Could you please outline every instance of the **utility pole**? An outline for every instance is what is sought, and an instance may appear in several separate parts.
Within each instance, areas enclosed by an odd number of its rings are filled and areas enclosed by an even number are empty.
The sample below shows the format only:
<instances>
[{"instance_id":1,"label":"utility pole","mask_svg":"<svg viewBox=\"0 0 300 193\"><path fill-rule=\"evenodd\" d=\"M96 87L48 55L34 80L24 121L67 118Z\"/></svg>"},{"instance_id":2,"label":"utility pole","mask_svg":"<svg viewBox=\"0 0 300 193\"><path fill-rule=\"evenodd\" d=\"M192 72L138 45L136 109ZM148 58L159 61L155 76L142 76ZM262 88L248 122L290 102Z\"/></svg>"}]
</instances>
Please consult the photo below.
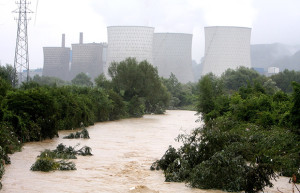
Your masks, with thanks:
<instances>
[{"instance_id":1,"label":"utility pole","mask_svg":"<svg viewBox=\"0 0 300 193\"><path fill-rule=\"evenodd\" d=\"M19 14L17 18L14 19L18 21L17 35L16 42L15 55L14 64L14 68L15 72L13 80L13 85L15 88L18 84L18 80L20 82L24 80L23 76L23 72L25 69L26 75L26 79L25 79L28 83L29 79L29 66L28 45L27 24L27 23L29 19L27 17L27 13L33 13L32 11L28 9L28 5L31 4L25 0L24 0L15 1L19 8L12 12Z\"/></svg>"}]
</instances>

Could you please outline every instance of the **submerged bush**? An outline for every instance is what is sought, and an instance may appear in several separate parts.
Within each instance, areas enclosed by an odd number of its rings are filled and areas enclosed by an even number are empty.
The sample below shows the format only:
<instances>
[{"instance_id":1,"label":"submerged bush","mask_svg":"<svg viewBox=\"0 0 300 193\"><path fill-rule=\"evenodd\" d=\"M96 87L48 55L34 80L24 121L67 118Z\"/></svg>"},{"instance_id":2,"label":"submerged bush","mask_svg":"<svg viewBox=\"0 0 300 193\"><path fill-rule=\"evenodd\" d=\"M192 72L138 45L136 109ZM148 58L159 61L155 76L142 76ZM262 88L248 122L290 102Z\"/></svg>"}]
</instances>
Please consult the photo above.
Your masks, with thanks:
<instances>
[{"instance_id":1,"label":"submerged bush","mask_svg":"<svg viewBox=\"0 0 300 193\"><path fill-rule=\"evenodd\" d=\"M82 131L74 133L70 133L68 136L64 136L63 139L68 139L81 138L88 139L90 138L89 133L82 123L81 124L82 129L83 127Z\"/></svg>"},{"instance_id":2,"label":"submerged bush","mask_svg":"<svg viewBox=\"0 0 300 193\"><path fill-rule=\"evenodd\" d=\"M52 150L47 149L42 152L41 153L38 157L43 158L62 159L77 159L76 155L78 155L87 156L87 155L91 156L93 154L91 153L92 149L90 147L86 146L83 147L78 150L74 149L80 144L78 144L74 147L70 146L68 147L66 146L61 143L55 148L57 149L50 151Z\"/></svg>"},{"instance_id":3,"label":"submerged bush","mask_svg":"<svg viewBox=\"0 0 300 193\"><path fill-rule=\"evenodd\" d=\"M193 187L207 189L214 189L212 188L222 189L228 191L240 191L245 189L246 175L246 168L247 168L245 160L240 156L236 157L232 152L221 151L216 153L208 160L204 161L198 165L192 170L191 175L188 181L191 186Z\"/></svg>"},{"instance_id":4,"label":"submerged bush","mask_svg":"<svg viewBox=\"0 0 300 193\"><path fill-rule=\"evenodd\" d=\"M48 157L45 157L37 159L37 161L32 165L30 169L33 171L40 171L47 172L57 170L76 170L75 164L72 162L67 162L64 160L56 161L52 158Z\"/></svg>"},{"instance_id":5,"label":"submerged bush","mask_svg":"<svg viewBox=\"0 0 300 193\"><path fill-rule=\"evenodd\" d=\"M227 191L238 191L255 192L260 191L266 186L272 186L270 180L275 178L274 164L271 157L263 156L256 156L260 152L252 152L259 147L249 141L246 136L240 135L241 131L221 131L215 126L219 124L213 124L203 128L199 128L192 131L190 135L179 135L177 139L184 143L180 148L176 149L170 146L161 159L153 163L151 167L152 170L161 169L164 171L166 181L183 182L188 183L191 187L207 189L221 189Z\"/></svg>"},{"instance_id":6,"label":"submerged bush","mask_svg":"<svg viewBox=\"0 0 300 193\"><path fill-rule=\"evenodd\" d=\"M68 148L65 144L64 146L62 143L57 146L55 150L51 150L47 149L42 152L41 153L38 157L37 161L31 166L31 170L34 171L44 171L46 172L56 170L76 170L76 167L74 163L65 161L65 159L77 159L76 155L89 156L93 155L91 154L92 149L90 147L86 146L83 147L78 150L74 149L78 146L78 143L75 147L69 146ZM57 159L61 159L63 160L56 161L54 160Z\"/></svg>"},{"instance_id":7,"label":"submerged bush","mask_svg":"<svg viewBox=\"0 0 300 193\"><path fill-rule=\"evenodd\" d=\"M53 158L45 157L43 158L36 159L38 160L32 165L30 169L33 171L40 171L47 172L51 171L56 170L58 169L59 165Z\"/></svg>"}]
</instances>

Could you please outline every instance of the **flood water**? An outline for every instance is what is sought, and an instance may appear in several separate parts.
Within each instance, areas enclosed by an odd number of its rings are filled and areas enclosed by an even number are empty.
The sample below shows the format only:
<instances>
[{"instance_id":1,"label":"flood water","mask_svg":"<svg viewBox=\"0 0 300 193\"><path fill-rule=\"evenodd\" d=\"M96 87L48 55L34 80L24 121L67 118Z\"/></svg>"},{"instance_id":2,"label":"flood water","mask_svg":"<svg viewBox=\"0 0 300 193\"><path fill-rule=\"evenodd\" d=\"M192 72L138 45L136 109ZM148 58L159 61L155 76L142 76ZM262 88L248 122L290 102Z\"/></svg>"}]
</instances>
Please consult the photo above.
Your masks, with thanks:
<instances>
[{"instance_id":1,"label":"flood water","mask_svg":"<svg viewBox=\"0 0 300 193\"><path fill-rule=\"evenodd\" d=\"M142 118L134 118L115 121L98 123L88 128L91 139L62 139L62 137L74 131L60 131L60 137L52 140L47 140L40 142L26 143L21 151L11 155L11 160L12 164L5 167L6 171L2 179L3 188L1 192L9 193L28 192L32 193L51 192L70 192L125 193L150 193L154 192L167 193L220 193L223 191L211 190L202 190L189 188L183 183L174 183L164 182L164 176L162 171L150 171L151 164L162 156L170 145L177 147L180 145L174 139L180 133L188 132L192 129L200 126L201 123L195 122L198 118L193 111L168 111L163 115L146 115ZM80 156L75 160L70 160L75 162L77 170L73 171L35 172L30 171L30 167L35 161L40 152L46 149L55 149L59 143L74 146L80 142L80 147L86 145L92 148L93 156ZM277 183L281 192L290 192L291 185L286 183L285 178ZM277 192L277 185L274 189L269 189L264 192Z\"/></svg>"}]
</instances>

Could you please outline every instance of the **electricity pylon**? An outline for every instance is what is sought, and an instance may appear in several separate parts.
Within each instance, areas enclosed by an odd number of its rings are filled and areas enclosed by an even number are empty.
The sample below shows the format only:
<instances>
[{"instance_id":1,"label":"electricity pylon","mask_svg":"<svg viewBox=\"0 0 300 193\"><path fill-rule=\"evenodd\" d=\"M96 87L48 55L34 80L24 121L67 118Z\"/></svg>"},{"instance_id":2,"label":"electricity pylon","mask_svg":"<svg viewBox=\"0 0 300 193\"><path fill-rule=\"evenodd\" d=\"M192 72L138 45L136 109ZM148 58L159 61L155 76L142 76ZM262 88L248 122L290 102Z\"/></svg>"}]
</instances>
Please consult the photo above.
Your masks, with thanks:
<instances>
[{"instance_id":1,"label":"electricity pylon","mask_svg":"<svg viewBox=\"0 0 300 193\"><path fill-rule=\"evenodd\" d=\"M15 3L18 5L18 9L14 10L13 12L18 14L18 18L14 19L18 21L18 25L16 43L15 53L14 66L15 74L14 72L13 85L15 88L19 79L19 82L24 81L23 74L24 69L26 73L26 79L24 80L28 81L29 79L29 65L28 44L27 23L28 22L27 13L32 13L32 11L28 9L29 2L25 0L20 0Z\"/></svg>"}]
</instances>

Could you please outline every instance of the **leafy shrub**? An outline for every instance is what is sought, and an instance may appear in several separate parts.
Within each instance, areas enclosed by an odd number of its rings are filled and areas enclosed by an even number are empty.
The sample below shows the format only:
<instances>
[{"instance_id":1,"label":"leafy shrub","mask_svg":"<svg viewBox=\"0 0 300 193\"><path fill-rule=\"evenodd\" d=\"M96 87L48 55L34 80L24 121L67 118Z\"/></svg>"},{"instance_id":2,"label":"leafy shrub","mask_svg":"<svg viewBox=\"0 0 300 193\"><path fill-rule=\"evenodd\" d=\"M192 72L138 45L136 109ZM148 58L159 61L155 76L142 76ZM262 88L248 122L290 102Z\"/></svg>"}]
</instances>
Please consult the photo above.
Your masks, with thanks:
<instances>
[{"instance_id":1,"label":"leafy shrub","mask_svg":"<svg viewBox=\"0 0 300 193\"><path fill-rule=\"evenodd\" d=\"M61 143L55 148L57 149L53 150L52 151L47 149L42 152L41 153L39 156L40 158L44 158L61 159L77 159L76 155L80 155L87 156L87 155L91 156L93 154L91 153L92 149L90 147L86 146L83 147L78 150L75 149L76 147L69 146L69 148Z\"/></svg>"},{"instance_id":2,"label":"leafy shrub","mask_svg":"<svg viewBox=\"0 0 300 193\"><path fill-rule=\"evenodd\" d=\"M60 160L59 162L58 160L59 168L57 169L62 170L76 170L76 167L74 163L72 162L67 162L64 160Z\"/></svg>"},{"instance_id":3,"label":"leafy shrub","mask_svg":"<svg viewBox=\"0 0 300 193\"><path fill-rule=\"evenodd\" d=\"M75 134L73 133L71 133L67 136L62 137L65 139L72 139L77 138L75 139L80 138L89 139L89 137L90 139L89 134L86 128L82 128L84 129L80 132L76 132Z\"/></svg>"},{"instance_id":4,"label":"leafy shrub","mask_svg":"<svg viewBox=\"0 0 300 193\"><path fill-rule=\"evenodd\" d=\"M189 181L189 183L192 187L208 189L214 188L221 189L228 191L240 191L245 189L245 185L246 177L245 179L246 167L246 163L244 159L240 156L236 157L232 152L221 151L214 154L210 159L203 162L193 168Z\"/></svg>"},{"instance_id":5,"label":"leafy shrub","mask_svg":"<svg viewBox=\"0 0 300 193\"><path fill-rule=\"evenodd\" d=\"M59 168L59 164L53 159L48 157L46 157L42 158L37 159L37 161L31 166L30 170L35 171L40 171L47 172L51 171L56 170Z\"/></svg>"},{"instance_id":6,"label":"leafy shrub","mask_svg":"<svg viewBox=\"0 0 300 193\"><path fill-rule=\"evenodd\" d=\"M57 161L56 162L53 158L47 157L43 157L45 158L40 158L32 165L30 169L33 171L40 171L47 172L55 170L76 170L75 164L72 162L66 162L65 160Z\"/></svg>"}]
</instances>

